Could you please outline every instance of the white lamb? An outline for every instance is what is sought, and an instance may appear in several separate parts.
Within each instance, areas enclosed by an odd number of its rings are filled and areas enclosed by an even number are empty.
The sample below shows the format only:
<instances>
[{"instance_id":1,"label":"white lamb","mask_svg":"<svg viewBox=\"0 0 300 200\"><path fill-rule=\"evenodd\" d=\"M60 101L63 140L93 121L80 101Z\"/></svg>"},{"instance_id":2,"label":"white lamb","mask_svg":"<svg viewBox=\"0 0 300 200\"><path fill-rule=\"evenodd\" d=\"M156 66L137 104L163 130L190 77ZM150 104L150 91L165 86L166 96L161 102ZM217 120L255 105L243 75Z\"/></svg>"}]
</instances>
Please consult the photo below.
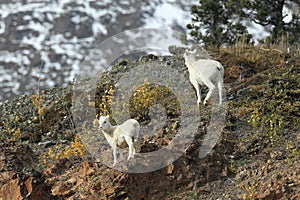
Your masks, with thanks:
<instances>
[{"instance_id":1,"label":"white lamb","mask_svg":"<svg viewBox=\"0 0 300 200\"><path fill-rule=\"evenodd\" d=\"M140 129L140 125L137 121L133 119L129 119L122 124L116 126L112 126L109 120L109 116L100 116L99 121L99 128L103 133L107 141L112 148L113 150L113 155L114 159L113 166L117 163L117 147L122 147L126 146L126 142L128 144L129 150L128 160L134 157L135 153L134 142L137 142L139 135ZM122 151L120 151L120 155L121 159L123 159L123 155Z\"/></svg>"},{"instance_id":2,"label":"white lamb","mask_svg":"<svg viewBox=\"0 0 300 200\"><path fill-rule=\"evenodd\" d=\"M222 64L217 61L208 59L196 59L196 49L194 49L194 51L185 50L184 57L185 61L185 65L187 66L189 73L189 77L190 81L194 87L195 87L198 99L197 98L197 103L200 104L201 102L201 93L200 89L199 84L201 85L205 84L209 89L209 91L206 96L204 100L204 105L206 105L208 99L211 97L212 93L215 89L217 86L219 93L219 105L223 104L222 103L222 91L223 85L224 69L222 65Z\"/></svg>"}]
</instances>

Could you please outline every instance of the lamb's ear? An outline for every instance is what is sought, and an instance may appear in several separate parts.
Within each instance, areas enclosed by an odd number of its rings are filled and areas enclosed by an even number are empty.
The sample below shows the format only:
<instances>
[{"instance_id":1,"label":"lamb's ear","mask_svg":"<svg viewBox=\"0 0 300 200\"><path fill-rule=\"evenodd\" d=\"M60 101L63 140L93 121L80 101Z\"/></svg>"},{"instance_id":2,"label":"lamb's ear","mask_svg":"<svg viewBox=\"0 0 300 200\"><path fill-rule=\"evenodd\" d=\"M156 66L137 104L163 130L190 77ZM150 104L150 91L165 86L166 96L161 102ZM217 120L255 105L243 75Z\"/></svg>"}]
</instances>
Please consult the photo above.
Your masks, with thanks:
<instances>
[{"instance_id":1,"label":"lamb's ear","mask_svg":"<svg viewBox=\"0 0 300 200\"><path fill-rule=\"evenodd\" d=\"M186 49L185 50L183 54L184 58L185 57L188 55L189 51L190 50Z\"/></svg>"}]
</instances>

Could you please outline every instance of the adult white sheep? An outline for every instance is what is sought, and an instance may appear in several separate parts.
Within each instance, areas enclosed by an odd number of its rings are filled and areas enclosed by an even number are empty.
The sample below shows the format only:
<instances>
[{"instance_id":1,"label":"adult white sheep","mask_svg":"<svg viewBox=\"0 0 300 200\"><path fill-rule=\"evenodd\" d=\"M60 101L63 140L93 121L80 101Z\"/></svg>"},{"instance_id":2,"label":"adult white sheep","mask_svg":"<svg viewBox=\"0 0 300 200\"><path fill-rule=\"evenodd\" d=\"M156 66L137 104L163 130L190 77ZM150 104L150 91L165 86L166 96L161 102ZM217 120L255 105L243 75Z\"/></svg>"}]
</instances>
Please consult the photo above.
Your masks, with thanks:
<instances>
[{"instance_id":1,"label":"adult white sheep","mask_svg":"<svg viewBox=\"0 0 300 200\"><path fill-rule=\"evenodd\" d=\"M207 59L196 59L196 49L192 50L194 51L185 50L184 57L185 61L185 65L187 66L189 73L189 77L190 81L194 87L195 87L198 99L197 98L197 103L200 104L201 102L201 93L199 85L206 85L209 89L209 91L206 96L204 100L204 105L206 105L208 99L211 97L212 93L216 88L217 86L219 93L219 105L223 104L222 103L222 93L223 85L224 69L222 65L218 61Z\"/></svg>"},{"instance_id":2,"label":"adult white sheep","mask_svg":"<svg viewBox=\"0 0 300 200\"><path fill-rule=\"evenodd\" d=\"M140 130L140 125L137 121L133 119L129 119L122 124L116 126L112 126L109 120L109 116L100 116L99 121L99 128L103 133L107 141L112 148L113 150L113 155L114 159L113 166L117 163L117 151L118 147L122 147L126 146L126 142L130 150L129 151L128 160L134 157L135 153L134 142L137 142L139 136ZM123 159L123 155L122 151L119 151L121 159Z\"/></svg>"}]
</instances>

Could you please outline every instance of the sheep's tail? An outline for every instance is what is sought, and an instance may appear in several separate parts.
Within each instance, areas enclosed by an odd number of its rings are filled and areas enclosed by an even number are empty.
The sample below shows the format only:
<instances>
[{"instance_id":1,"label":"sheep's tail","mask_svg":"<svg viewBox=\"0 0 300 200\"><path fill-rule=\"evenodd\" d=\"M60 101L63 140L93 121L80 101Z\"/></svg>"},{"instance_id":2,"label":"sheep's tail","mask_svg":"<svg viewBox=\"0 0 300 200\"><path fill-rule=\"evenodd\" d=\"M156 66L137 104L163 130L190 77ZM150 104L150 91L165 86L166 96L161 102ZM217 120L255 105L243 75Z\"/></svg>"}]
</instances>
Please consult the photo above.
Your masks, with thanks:
<instances>
[{"instance_id":1,"label":"sheep's tail","mask_svg":"<svg viewBox=\"0 0 300 200\"><path fill-rule=\"evenodd\" d=\"M217 68L220 72L222 77L224 77L224 69L223 65L219 62L217 62Z\"/></svg>"},{"instance_id":2,"label":"sheep's tail","mask_svg":"<svg viewBox=\"0 0 300 200\"><path fill-rule=\"evenodd\" d=\"M136 133L134 134L136 134L134 138L134 142L138 142L140 135L140 126L139 122L136 121L134 124L135 130Z\"/></svg>"}]
</instances>

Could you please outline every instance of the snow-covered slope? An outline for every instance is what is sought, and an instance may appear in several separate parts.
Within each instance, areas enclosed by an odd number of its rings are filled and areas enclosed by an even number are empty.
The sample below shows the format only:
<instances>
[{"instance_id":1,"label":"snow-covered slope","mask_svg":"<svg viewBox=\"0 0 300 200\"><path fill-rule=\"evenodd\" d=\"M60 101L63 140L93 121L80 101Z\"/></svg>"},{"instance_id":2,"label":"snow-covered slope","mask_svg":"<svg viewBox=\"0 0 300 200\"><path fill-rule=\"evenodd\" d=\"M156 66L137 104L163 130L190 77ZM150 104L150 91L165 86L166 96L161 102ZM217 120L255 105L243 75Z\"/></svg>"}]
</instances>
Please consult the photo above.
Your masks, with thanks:
<instances>
[{"instance_id":1,"label":"snow-covered slope","mask_svg":"<svg viewBox=\"0 0 300 200\"><path fill-rule=\"evenodd\" d=\"M195 0L188 1L182 0L76 0L12 0L10 1L0 1L0 101L11 98L15 95L26 93L33 93L37 88L39 78L42 87L51 87L55 85L67 85L80 68L80 65L87 54L98 44L105 39L122 31L138 27L157 28L159 27L170 28L181 31L186 31L185 26L190 21L191 17L189 13L190 5L199 1Z\"/></svg>"}]
</instances>

